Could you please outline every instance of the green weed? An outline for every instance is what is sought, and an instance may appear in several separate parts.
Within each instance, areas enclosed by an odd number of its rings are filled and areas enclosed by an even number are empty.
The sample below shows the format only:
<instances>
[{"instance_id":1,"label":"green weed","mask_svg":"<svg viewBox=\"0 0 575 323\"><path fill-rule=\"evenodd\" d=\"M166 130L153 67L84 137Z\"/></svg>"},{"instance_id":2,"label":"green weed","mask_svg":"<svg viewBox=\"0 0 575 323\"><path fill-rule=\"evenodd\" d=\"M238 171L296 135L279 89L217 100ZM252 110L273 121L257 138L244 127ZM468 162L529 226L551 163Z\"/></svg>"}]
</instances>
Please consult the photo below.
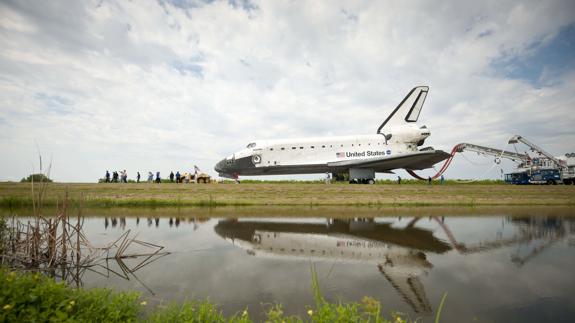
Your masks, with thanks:
<instances>
[{"instance_id":1,"label":"green weed","mask_svg":"<svg viewBox=\"0 0 575 323\"><path fill-rule=\"evenodd\" d=\"M110 290L100 289L85 290L68 288L62 283L57 283L52 279L38 273L22 274L1 268L0 273L0 322L37 322L60 321L109 322L131 322L136 320L140 311L137 301L139 297L138 293L130 292L114 293Z\"/></svg>"},{"instance_id":2,"label":"green weed","mask_svg":"<svg viewBox=\"0 0 575 323\"><path fill-rule=\"evenodd\" d=\"M115 292L109 289L74 289L38 273L19 273L0 267L0 322L46 322L51 321L90 322L219 322L245 323L254 322L247 310L226 317L217 306L208 301L190 301L182 304L172 303L168 305L147 309L148 305L138 292ZM290 316L285 315L280 304L274 305L264 314L267 322L353 322L400 323L411 322L400 313L392 313L387 318L382 315L381 304L373 298L365 297L361 302L337 303L328 302L320 292L319 284L315 270L312 269L312 289L316 306L308 306L306 317ZM437 314L438 320L444 299Z\"/></svg>"}]
</instances>

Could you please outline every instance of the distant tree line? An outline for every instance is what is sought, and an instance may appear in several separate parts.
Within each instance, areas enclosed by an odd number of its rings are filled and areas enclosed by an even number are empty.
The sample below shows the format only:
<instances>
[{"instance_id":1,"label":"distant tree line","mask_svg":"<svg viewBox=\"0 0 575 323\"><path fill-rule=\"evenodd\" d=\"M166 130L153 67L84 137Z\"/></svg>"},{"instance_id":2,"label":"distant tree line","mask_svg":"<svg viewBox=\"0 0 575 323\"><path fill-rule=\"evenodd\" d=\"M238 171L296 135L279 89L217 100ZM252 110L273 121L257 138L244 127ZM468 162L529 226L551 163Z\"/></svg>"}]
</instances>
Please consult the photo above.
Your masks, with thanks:
<instances>
[{"instance_id":1,"label":"distant tree line","mask_svg":"<svg viewBox=\"0 0 575 323\"><path fill-rule=\"evenodd\" d=\"M45 174L41 174L32 174L25 178L22 178L20 182L52 182L52 180L48 178Z\"/></svg>"}]
</instances>

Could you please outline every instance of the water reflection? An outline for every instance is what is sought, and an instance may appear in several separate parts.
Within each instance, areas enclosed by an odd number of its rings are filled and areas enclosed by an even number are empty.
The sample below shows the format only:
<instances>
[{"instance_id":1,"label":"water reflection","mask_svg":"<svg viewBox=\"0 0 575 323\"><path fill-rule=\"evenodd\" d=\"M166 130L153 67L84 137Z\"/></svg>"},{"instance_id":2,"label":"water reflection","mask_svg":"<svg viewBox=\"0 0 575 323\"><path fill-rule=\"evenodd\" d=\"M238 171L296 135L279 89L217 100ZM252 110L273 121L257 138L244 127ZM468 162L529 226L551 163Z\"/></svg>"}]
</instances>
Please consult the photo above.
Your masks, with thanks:
<instances>
[{"instance_id":1,"label":"water reflection","mask_svg":"<svg viewBox=\"0 0 575 323\"><path fill-rule=\"evenodd\" d=\"M486 308L490 311L485 317L492 317L494 313L516 313L513 306L536 302L552 294L568 303L567 293L560 290L550 294L546 285L573 286L573 281L565 281L566 269L575 264L574 259L566 249L574 246L575 221L569 217L387 217L342 219L306 218L246 218L214 219L179 216L164 217L144 216L132 218L107 216L103 221L105 230L126 228L140 230L152 241L166 243L171 255L160 260L161 274L151 269L142 274L160 295L167 298L177 295L183 299L191 295L201 298L209 297L232 311L251 305L274 301L285 303L306 297L302 293L309 292L308 260L329 265L338 263L337 276L324 291L335 296L342 294L352 300L365 295L375 295L390 307L425 315L437 308L440 295L449 290L451 311L446 314L446 321L458 321L462 316L473 317ZM307 285L300 289L290 287L297 284ZM512 301L502 301L502 292ZM556 248L552 248L562 241L568 242ZM102 229L101 220L97 220L98 228Z\"/></svg>"},{"instance_id":2,"label":"water reflection","mask_svg":"<svg viewBox=\"0 0 575 323\"><path fill-rule=\"evenodd\" d=\"M198 227L198 223L208 222L209 218L183 218L177 217L173 218L171 217L167 219L169 227L174 227L178 228L182 221L187 221L188 225L190 223L195 231ZM108 227L115 228L117 227L124 230L126 226L126 217L104 217L104 228L108 230ZM160 217L151 218L153 217L147 217L147 226L159 228L160 224ZM136 217L136 227L140 226L140 217Z\"/></svg>"},{"instance_id":3,"label":"water reflection","mask_svg":"<svg viewBox=\"0 0 575 323\"><path fill-rule=\"evenodd\" d=\"M231 243L244 249L252 256L297 258L359 262L374 265L416 313L430 313L432 309L420 277L426 274L433 266L428 260L428 253L441 254L454 250L463 255L493 250L513 245L519 245L523 251L512 255L511 260L518 265L522 265L554 243L574 232L574 222L560 219L510 218L510 223L518 228L515 234L505 237L499 231L494 239L468 244L460 243L442 217L432 217L428 218L437 222L449 241L437 238L431 229L415 227L422 217L415 217L403 227L393 227L391 222L375 222L374 218L344 220L338 219L329 219L324 223L303 223L264 221L257 220L247 221L235 219L219 221L214 229L217 234Z\"/></svg>"}]
</instances>

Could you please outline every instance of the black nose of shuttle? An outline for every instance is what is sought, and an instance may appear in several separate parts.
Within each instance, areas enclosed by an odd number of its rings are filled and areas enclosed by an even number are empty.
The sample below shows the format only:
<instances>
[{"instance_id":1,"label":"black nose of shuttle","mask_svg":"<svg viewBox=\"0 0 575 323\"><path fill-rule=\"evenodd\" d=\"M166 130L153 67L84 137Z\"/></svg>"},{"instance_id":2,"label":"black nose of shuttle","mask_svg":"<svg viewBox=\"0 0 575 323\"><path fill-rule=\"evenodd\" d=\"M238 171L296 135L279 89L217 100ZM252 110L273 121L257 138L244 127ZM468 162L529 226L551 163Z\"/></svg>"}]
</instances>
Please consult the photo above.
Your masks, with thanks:
<instances>
[{"instance_id":1,"label":"black nose of shuttle","mask_svg":"<svg viewBox=\"0 0 575 323\"><path fill-rule=\"evenodd\" d=\"M216 172L221 173L225 173L225 159L220 161L215 165L215 167L214 168Z\"/></svg>"}]
</instances>

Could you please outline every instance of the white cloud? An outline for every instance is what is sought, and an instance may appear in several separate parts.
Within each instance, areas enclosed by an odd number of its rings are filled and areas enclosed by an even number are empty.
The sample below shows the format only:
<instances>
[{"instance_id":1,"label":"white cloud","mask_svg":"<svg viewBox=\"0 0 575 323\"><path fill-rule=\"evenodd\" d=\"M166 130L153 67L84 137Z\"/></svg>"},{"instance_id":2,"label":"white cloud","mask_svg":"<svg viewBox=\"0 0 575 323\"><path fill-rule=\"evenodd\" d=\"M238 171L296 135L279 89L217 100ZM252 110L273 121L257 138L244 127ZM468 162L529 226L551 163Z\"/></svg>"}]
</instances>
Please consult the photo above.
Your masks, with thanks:
<instances>
[{"instance_id":1,"label":"white cloud","mask_svg":"<svg viewBox=\"0 0 575 323\"><path fill-rule=\"evenodd\" d=\"M510 135L517 132L558 154L574 150L575 133L571 130L575 119L572 113L575 71L542 74L540 86L526 80L507 78L492 62L527 56L553 42L561 29L575 22L575 5L569 1L498 1L477 3L443 2L293 2L273 1L255 2L247 9L221 1L174 6L168 2L18 2L0 4L0 147L4 157L0 163L0 179L18 180L31 170L36 140L44 152L54 155L54 178L63 181L93 181L107 169L127 169L131 172L183 170L195 164L210 171L217 160L244 146L250 139L364 133L371 133L412 86L423 84L432 86L421 120L433 129L430 144L447 150L462 141L501 147ZM482 174L483 170L458 161L448 175L468 178ZM65 102L65 106L55 106L54 97Z\"/></svg>"}]
</instances>

